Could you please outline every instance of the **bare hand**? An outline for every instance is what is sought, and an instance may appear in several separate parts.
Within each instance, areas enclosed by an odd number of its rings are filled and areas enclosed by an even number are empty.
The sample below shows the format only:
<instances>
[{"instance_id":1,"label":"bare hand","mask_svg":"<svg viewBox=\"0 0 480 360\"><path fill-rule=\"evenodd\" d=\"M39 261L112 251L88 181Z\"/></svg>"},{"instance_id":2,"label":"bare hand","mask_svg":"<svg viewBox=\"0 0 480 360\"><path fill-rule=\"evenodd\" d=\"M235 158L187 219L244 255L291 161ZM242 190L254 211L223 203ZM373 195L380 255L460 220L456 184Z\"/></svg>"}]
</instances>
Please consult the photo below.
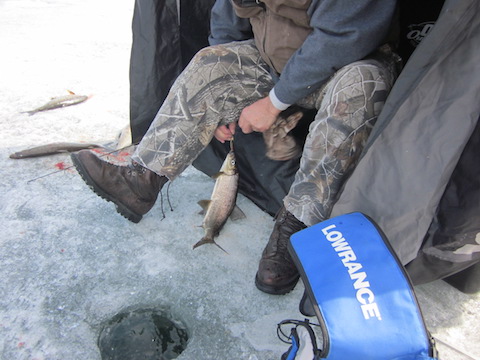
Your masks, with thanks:
<instances>
[{"instance_id":1,"label":"bare hand","mask_svg":"<svg viewBox=\"0 0 480 360\"><path fill-rule=\"evenodd\" d=\"M273 124L277 118L281 111L274 107L270 100L268 96L264 98L257 101L251 105L244 108L240 116L239 121L239 125L245 135L254 131L259 132L263 132L269 129Z\"/></svg>"},{"instance_id":2,"label":"bare hand","mask_svg":"<svg viewBox=\"0 0 480 360\"><path fill-rule=\"evenodd\" d=\"M222 125L218 127L217 128L214 133L214 137L223 144L226 141L231 141L235 132L236 123L231 123L227 125Z\"/></svg>"}]
</instances>

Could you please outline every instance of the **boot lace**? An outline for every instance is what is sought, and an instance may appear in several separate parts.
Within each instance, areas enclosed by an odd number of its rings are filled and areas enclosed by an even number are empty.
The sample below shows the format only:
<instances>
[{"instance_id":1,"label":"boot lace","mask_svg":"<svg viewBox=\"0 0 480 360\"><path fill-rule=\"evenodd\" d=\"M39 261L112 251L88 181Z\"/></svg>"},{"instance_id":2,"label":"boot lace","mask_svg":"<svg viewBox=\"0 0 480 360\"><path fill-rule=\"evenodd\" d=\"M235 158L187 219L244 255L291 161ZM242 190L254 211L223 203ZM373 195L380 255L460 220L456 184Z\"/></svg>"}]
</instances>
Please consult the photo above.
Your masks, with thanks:
<instances>
[{"instance_id":1,"label":"boot lace","mask_svg":"<svg viewBox=\"0 0 480 360\"><path fill-rule=\"evenodd\" d=\"M128 165L128 174L133 176L146 174L145 173L147 169L140 165L138 162L132 161L132 163Z\"/></svg>"}]
</instances>

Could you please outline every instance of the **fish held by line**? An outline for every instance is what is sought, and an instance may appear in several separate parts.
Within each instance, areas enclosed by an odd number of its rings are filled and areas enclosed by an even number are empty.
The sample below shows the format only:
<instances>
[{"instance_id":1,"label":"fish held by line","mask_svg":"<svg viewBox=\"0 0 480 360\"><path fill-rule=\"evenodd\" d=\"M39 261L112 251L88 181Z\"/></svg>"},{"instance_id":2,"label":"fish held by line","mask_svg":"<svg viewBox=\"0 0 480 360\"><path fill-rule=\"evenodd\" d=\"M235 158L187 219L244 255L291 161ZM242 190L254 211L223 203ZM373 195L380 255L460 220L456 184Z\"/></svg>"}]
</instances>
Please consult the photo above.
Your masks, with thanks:
<instances>
[{"instance_id":1,"label":"fish held by line","mask_svg":"<svg viewBox=\"0 0 480 360\"><path fill-rule=\"evenodd\" d=\"M196 243L193 247L194 249L204 244L211 243L216 245L225 252L227 252L213 240L219 233L222 228L229 217L233 220L245 218L245 214L236 205L236 201L238 186L238 174L235 161L235 156L232 149L227 155L218 174L214 177L216 180L210 200L202 200L198 202L205 212L205 216L202 225L204 231L204 235L201 240Z\"/></svg>"},{"instance_id":2,"label":"fish held by line","mask_svg":"<svg viewBox=\"0 0 480 360\"><path fill-rule=\"evenodd\" d=\"M31 115L44 111L75 105L84 102L92 96L82 95L78 95L68 89L69 94L67 95L55 97L45 104L35 109L29 111L21 112Z\"/></svg>"}]
</instances>

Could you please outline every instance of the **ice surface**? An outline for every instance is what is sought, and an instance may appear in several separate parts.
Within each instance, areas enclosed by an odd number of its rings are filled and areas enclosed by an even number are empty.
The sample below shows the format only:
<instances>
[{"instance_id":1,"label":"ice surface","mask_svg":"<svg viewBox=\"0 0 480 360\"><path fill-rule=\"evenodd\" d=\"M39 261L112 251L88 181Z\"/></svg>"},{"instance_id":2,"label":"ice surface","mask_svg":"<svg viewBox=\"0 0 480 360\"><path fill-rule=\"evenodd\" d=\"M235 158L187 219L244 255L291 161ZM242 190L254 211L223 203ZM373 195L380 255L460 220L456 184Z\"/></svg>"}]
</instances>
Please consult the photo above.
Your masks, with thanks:
<instances>
[{"instance_id":1,"label":"ice surface","mask_svg":"<svg viewBox=\"0 0 480 360\"><path fill-rule=\"evenodd\" d=\"M190 167L171 187L170 197L174 211L170 211L164 200L166 216L163 220L160 200L139 224L130 223L114 211L114 207L93 194L73 169L67 154L33 159L11 160L8 155L23 148L58 141L109 142L128 122L129 90L128 79L133 1L95 0L0 0L0 125L2 140L0 151L1 178L0 189L1 232L0 243L0 359L100 360L97 339L102 325L119 312L139 308L166 307L189 327L191 341L179 359L278 359L288 347L276 338L276 324L287 318L302 319L297 307L303 291L302 284L287 296L269 296L257 290L253 282L259 258L273 225L271 218L241 195L237 201L248 218L227 223L217 241L230 255L209 244L192 251L192 245L200 239L203 233L197 200L210 197L214 181ZM464 295L442 281L416 288L430 330L437 337L480 358L479 331L480 295ZM82 104L29 116L19 113L40 106L52 97L66 94L67 90L94 96ZM439 343L443 360L467 359ZM56 171L64 166L66 170L32 181L37 177Z\"/></svg>"}]
</instances>

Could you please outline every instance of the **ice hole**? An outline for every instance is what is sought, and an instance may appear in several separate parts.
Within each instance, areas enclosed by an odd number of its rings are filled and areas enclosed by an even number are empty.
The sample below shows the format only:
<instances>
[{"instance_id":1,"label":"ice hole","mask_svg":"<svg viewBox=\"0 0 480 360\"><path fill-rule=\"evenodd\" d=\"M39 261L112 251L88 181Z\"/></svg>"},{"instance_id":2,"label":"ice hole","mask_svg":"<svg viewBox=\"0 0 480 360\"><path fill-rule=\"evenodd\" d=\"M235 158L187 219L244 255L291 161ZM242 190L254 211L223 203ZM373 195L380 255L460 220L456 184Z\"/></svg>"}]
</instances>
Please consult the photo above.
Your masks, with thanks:
<instances>
[{"instance_id":1,"label":"ice hole","mask_svg":"<svg viewBox=\"0 0 480 360\"><path fill-rule=\"evenodd\" d=\"M98 346L100 350L102 360L133 360L137 359L152 360L168 360L177 358L187 346L188 338L188 332L186 327L180 320L172 318L171 314L167 311L156 309L140 309L132 311L123 312L116 315L102 328L98 340Z\"/></svg>"}]
</instances>

